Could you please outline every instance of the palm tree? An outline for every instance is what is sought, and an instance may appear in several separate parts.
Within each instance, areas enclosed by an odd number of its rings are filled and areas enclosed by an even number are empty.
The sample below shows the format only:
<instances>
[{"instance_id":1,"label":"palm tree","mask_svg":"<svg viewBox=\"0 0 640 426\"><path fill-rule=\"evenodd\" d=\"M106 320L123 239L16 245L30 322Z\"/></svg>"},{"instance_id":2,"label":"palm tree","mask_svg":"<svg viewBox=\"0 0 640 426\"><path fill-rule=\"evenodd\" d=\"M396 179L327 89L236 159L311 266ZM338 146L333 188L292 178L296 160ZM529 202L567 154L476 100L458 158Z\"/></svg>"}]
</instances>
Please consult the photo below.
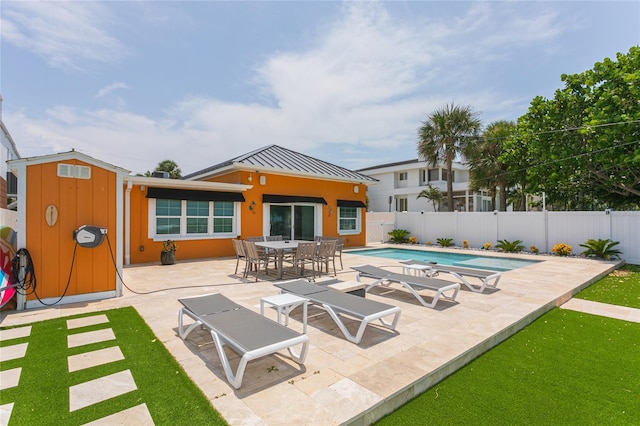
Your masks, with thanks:
<instances>
[{"instance_id":1,"label":"palm tree","mask_svg":"<svg viewBox=\"0 0 640 426\"><path fill-rule=\"evenodd\" d=\"M171 179L181 179L181 170L178 166L176 162L172 160L165 160L161 161L155 169L155 171L164 171L168 172Z\"/></svg>"},{"instance_id":2,"label":"palm tree","mask_svg":"<svg viewBox=\"0 0 640 426\"><path fill-rule=\"evenodd\" d=\"M453 211L453 194L452 165L455 158L467 151L467 146L478 138L481 123L476 114L470 106L457 106L452 103L432 112L422 124L419 130L418 155L429 164L435 166L441 162L445 163L447 174L447 185L448 207L449 211Z\"/></svg>"},{"instance_id":3,"label":"palm tree","mask_svg":"<svg viewBox=\"0 0 640 426\"><path fill-rule=\"evenodd\" d=\"M439 211L440 207L440 203L443 201L444 197L442 193L438 189L434 187L429 183L427 189L421 191L416 198L417 199L421 198L425 198L431 201L433 206L434 211Z\"/></svg>"},{"instance_id":4,"label":"palm tree","mask_svg":"<svg viewBox=\"0 0 640 426\"><path fill-rule=\"evenodd\" d=\"M482 137L478 143L470 145L465 153L466 158L469 159L471 188L475 190L486 188L490 193L492 200L491 210L495 209L496 188L498 188L500 205L498 210L506 212L507 200L506 192L507 186L507 165L502 163L499 159L503 152L503 146L505 141L515 133L516 126L514 122L502 120L493 122L487 126L483 133Z\"/></svg>"}]
</instances>

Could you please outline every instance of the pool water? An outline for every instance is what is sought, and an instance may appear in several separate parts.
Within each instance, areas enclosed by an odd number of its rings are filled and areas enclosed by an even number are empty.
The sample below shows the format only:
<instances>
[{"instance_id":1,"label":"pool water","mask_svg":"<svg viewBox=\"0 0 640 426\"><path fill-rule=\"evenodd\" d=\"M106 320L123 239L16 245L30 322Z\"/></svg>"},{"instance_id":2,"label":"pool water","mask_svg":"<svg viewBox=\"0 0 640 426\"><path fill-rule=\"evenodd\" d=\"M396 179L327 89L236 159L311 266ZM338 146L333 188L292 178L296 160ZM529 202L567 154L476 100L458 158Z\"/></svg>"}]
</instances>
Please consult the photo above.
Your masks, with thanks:
<instances>
[{"instance_id":1,"label":"pool water","mask_svg":"<svg viewBox=\"0 0 640 426\"><path fill-rule=\"evenodd\" d=\"M379 249L350 250L349 253L358 255L369 256L400 260L417 260L427 262L433 262L444 265L467 267L497 271L507 271L536 263L540 261L515 259L500 258L467 254L416 250L396 248L385 248Z\"/></svg>"}]
</instances>

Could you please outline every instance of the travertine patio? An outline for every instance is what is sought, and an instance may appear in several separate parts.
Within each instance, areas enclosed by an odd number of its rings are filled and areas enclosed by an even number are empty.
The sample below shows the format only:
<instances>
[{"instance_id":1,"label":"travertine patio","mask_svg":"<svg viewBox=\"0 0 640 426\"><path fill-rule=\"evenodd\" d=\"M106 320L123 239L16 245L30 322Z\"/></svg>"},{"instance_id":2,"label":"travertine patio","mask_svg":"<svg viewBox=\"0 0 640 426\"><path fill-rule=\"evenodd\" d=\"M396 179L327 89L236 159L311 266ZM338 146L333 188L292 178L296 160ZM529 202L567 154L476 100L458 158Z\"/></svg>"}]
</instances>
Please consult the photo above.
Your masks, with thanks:
<instances>
[{"instance_id":1,"label":"travertine patio","mask_svg":"<svg viewBox=\"0 0 640 426\"><path fill-rule=\"evenodd\" d=\"M366 297L401 307L402 312L396 333L370 325L360 345L348 342L327 314L315 307L309 307L308 332L311 344L305 365L302 369L285 356L269 356L249 363L242 387L237 391L227 383L209 334L204 330L193 331L185 343L177 335L178 298L219 291L238 303L259 312L260 298L279 293L270 281L244 280L234 274L235 259L218 259L177 263L170 266L150 265L125 268L124 283L135 292L159 291L149 294L136 294L125 288L124 297L83 304L61 305L48 309L2 314L2 326L12 325L130 305L134 306L215 407L230 424L368 424L384 415L525 326L546 311L567 301L581 288L598 279L614 268L615 263L570 257L531 256L542 262L504 273L496 291L484 294L461 290L455 304L440 302L437 309L427 309L406 291L397 286L372 290ZM345 253L343 257L345 270L338 271L338 279L353 280L356 274L348 266L366 263L400 270L398 261ZM291 314L290 327L302 332L301 308ZM265 314L275 319L275 310L267 309ZM442 279L454 279L444 273Z\"/></svg>"}]
</instances>

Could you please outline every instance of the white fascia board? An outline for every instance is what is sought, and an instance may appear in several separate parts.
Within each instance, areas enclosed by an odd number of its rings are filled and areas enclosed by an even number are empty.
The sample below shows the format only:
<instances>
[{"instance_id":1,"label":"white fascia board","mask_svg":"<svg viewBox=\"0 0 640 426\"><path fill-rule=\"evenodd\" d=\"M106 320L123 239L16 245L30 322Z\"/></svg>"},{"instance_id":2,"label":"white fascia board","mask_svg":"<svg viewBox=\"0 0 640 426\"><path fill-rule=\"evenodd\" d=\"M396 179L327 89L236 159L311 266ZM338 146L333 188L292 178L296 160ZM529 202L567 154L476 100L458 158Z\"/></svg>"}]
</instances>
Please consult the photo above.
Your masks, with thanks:
<instances>
[{"instance_id":1,"label":"white fascia board","mask_svg":"<svg viewBox=\"0 0 640 426\"><path fill-rule=\"evenodd\" d=\"M134 185L141 185L164 188L192 189L197 190L223 191L228 192L243 192L253 187L253 185L236 184L219 182L197 181L174 179L134 176L128 176L124 178L124 182L130 182Z\"/></svg>"},{"instance_id":2,"label":"white fascia board","mask_svg":"<svg viewBox=\"0 0 640 426\"><path fill-rule=\"evenodd\" d=\"M77 151L71 151L67 152L34 157L22 158L8 161L7 163L12 170L18 165L23 164L28 165L32 165L71 160L79 160L95 166L121 174L129 174L131 171L102 161Z\"/></svg>"}]
</instances>

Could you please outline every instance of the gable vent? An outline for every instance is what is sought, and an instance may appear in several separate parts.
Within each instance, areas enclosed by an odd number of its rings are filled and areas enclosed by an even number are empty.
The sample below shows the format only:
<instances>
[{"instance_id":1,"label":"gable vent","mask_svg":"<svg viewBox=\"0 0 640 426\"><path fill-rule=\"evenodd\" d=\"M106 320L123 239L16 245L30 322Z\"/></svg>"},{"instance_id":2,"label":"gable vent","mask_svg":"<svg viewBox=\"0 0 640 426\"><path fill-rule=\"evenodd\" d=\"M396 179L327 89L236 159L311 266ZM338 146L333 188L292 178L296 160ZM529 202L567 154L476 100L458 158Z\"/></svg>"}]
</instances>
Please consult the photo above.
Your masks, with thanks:
<instances>
[{"instance_id":1,"label":"gable vent","mask_svg":"<svg viewBox=\"0 0 640 426\"><path fill-rule=\"evenodd\" d=\"M63 163L57 165L57 173L58 177L74 178L83 179L91 179L91 168L87 166L78 166L70 164L61 164Z\"/></svg>"}]
</instances>

